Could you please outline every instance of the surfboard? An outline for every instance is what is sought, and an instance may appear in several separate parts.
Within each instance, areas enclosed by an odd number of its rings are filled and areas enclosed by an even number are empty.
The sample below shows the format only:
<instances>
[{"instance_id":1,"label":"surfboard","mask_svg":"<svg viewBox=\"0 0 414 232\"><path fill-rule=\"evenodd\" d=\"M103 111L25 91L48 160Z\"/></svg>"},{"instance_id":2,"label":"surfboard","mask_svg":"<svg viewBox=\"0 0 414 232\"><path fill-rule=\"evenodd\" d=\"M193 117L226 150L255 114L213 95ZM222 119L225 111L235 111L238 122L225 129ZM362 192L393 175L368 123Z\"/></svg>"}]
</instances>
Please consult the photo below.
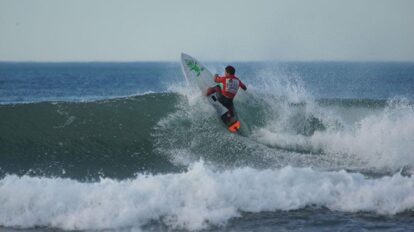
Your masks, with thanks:
<instances>
[{"instance_id":1,"label":"surfboard","mask_svg":"<svg viewBox=\"0 0 414 232\"><path fill-rule=\"evenodd\" d=\"M208 87L213 87L218 84L216 82L215 84L213 75L207 68L194 58L189 55L182 53L181 56L181 64L182 70L186 79L190 86L196 86L200 89L203 96L206 96L209 102L214 108L220 118L226 117L226 115L230 111L218 101L219 95L220 93L215 92L207 96L206 95ZM226 125L229 131L234 133L238 131L241 125L235 113L234 115L229 121Z\"/></svg>"}]
</instances>

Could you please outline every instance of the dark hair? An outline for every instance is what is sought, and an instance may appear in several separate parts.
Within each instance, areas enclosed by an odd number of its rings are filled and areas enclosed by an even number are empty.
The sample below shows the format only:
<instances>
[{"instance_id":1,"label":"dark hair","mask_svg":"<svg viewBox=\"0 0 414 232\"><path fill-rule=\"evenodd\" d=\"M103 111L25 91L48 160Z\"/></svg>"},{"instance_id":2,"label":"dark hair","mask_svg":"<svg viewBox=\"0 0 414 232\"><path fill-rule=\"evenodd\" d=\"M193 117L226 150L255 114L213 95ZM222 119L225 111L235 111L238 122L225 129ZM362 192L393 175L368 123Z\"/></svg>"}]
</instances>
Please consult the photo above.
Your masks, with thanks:
<instances>
[{"instance_id":1,"label":"dark hair","mask_svg":"<svg viewBox=\"0 0 414 232\"><path fill-rule=\"evenodd\" d=\"M232 75L234 75L236 71L234 67L230 65L228 65L225 69L226 72Z\"/></svg>"}]
</instances>

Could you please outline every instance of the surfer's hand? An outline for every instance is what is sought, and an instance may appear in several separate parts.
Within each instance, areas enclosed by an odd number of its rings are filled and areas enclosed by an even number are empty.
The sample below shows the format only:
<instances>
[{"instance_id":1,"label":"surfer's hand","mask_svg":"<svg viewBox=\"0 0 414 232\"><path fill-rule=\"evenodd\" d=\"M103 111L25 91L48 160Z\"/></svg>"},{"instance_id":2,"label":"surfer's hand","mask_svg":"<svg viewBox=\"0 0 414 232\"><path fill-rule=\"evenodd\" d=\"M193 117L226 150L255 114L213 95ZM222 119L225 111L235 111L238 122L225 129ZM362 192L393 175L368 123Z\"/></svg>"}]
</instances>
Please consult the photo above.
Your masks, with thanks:
<instances>
[{"instance_id":1,"label":"surfer's hand","mask_svg":"<svg viewBox=\"0 0 414 232\"><path fill-rule=\"evenodd\" d=\"M218 74L214 74L213 77L214 82L218 82L216 81L219 76Z\"/></svg>"}]
</instances>

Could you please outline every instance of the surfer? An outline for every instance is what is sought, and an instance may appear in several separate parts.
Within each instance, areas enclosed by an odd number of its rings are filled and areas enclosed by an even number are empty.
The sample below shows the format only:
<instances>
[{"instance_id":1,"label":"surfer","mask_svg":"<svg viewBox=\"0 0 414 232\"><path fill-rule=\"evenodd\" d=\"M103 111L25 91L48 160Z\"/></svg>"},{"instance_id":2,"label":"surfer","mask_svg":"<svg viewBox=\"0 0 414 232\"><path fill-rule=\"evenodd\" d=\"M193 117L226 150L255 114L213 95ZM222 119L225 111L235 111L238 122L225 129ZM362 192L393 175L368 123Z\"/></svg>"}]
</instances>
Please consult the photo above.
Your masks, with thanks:
<instances>
[{"instance_id":1,"label":"surfer","mask_svg":"<svg viewBox=\"0 0 414 232\"><path fill-rule=\"evenodd\" d=\"M234 109L233 100L237 93L239 87L246 91L247 87L243 84L241 80L235 76L236 69L230 65L225 68L225 75L221 77L217 74L214 75L214 81L219 84L217 86L208 88L207 92L207 96L215 92L217 92L218 97L218 101L229 110L227 115L223 115L222 119L226 124L231 123L231 120L234 116Z\"/></svg>"}]
</instances>

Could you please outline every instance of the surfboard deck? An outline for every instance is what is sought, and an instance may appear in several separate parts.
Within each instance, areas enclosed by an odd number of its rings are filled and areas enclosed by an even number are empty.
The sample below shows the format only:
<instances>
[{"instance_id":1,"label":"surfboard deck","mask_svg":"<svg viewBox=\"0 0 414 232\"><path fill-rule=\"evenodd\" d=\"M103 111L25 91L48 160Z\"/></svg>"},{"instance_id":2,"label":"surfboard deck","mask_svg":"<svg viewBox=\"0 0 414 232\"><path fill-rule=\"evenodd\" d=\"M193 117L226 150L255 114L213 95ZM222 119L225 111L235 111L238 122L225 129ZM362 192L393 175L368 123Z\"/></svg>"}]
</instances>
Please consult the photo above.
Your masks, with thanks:
<instances>
[{"instance_id":1,"label":"surfboard deck","mask_svg":"<svg viewBox=\"0 0 414 232\"><path fill-rule=\"evenodd\" d=\"M217 85L213 80L213 75L207 68L194 58L186 54L182 53L181 56L181 64L182 70L186 79L188 83L192 86L196 85L201 91L205 97L208 88ZM213 106L217 113L220 118L223 118L229 111L225 106L221 104L218 100L219 97L217 92L213 92L207 96L209 103ZM239 131L241 124L235 112L234 115L229 121L226 125L229 131L235 133Z\"/></svg>"}]
</instances>

